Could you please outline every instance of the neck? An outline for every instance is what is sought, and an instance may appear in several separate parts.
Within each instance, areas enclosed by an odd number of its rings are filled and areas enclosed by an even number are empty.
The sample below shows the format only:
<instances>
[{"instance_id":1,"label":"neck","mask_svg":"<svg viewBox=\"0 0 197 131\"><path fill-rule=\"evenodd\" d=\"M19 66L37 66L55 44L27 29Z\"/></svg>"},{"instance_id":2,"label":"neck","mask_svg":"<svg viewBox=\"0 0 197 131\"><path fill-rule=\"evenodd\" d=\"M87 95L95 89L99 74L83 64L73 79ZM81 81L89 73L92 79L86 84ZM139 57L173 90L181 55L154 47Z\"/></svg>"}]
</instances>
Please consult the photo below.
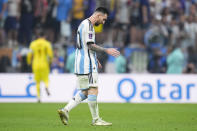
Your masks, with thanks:
<instances>
[{"instance_id":1,"label":"neck","mask_svg":"<svg viewBox=\"0 0 197 131\"><path fill-rule=\"evenodd\" d=\"M95 15L93 15L88 18L93 25L95 25L96 21Z\"/></svg>"},{"instance_id":2,"label":"neck","mask_svg":"<svg viewBox=\"0 0 197 131\"><path fill-rule=\"evenodd\" d=\"M38 37L38 39L45 39L45 37Z\"/></svg>"}]
</instances>

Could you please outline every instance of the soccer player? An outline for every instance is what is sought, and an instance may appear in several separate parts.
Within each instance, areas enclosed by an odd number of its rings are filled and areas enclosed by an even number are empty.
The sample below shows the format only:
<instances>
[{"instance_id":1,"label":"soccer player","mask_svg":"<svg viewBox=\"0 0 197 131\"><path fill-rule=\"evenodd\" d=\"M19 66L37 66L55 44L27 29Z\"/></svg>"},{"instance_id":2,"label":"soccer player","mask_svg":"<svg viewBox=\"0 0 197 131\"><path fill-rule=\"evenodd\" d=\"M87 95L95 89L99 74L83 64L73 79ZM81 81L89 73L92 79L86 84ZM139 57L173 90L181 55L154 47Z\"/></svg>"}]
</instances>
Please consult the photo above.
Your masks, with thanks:
<instances>
[{"instance_id":1,"label":"soccer player","mask_svg":"<svg viewBox=\"0 0 197 131\"><path fill-rule=\"evenodd\" d=\"M35 82L36 80L37 96L38 102L40 102L40 83L42 80L45 84L45 88L48 96L50 95L50 93L48 89L49 84L49 80L50 64L52 61L53 55L52 46L51 48L51 43L45 39L45 36L43 31L39 31L37 39L31 42L30 47L30 51L27 56L27 62L29 65L32 64L32 69L34 76Z\"/></svg>"},{"instance_id":2,"label":"soccer player","mask_svg":"<svg viewBox=\"0 0 197 131\"><path fill-rule=\"evenodd\" d=\"M113 48L104 48L99 46L95 44L95 32L93 26L97 26L100 24L104 24L107 19L108 15L108 11L105 7L100 7L95 10L95 11L90 17L82 21L78 28L77 35L77 45L75 59L75 73L77 77L77 81L80 91L75 95L73 99L69 101L67 105L63 108L58 110L59 115L63 124L66 125L68 124L69 115L68 113L75 107L80 103L87 98L89 107L92 117L92 125L98 126L97 125L105 126L112 125L112 123L108 122L105 121L100 118L99 113L97 101L98 89L98 69L101 65L97 59L96 52L102 53L106 53L108 54L116 57L120 55L119 51Z\"/></svg>"}]
</instances>

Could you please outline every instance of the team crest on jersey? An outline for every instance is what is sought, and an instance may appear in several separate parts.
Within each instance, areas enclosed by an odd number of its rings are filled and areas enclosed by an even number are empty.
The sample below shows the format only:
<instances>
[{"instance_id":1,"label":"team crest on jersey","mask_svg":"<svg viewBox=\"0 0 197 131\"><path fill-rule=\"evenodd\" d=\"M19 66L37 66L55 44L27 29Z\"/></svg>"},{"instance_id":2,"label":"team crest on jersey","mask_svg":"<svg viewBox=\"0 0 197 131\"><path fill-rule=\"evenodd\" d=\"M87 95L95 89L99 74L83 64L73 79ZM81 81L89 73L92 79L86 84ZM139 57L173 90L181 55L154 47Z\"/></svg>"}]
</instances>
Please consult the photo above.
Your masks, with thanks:
<instances>
[{"instance_id":1,"label":"team crest on jersey","mask_svg":"<svg viewBox=\"0 0 197 131\"><path fill-rule=\"evenodd\" d=\"M93 34L89 33L89 39L92 39Z\"/></svg>"}]
</instances>

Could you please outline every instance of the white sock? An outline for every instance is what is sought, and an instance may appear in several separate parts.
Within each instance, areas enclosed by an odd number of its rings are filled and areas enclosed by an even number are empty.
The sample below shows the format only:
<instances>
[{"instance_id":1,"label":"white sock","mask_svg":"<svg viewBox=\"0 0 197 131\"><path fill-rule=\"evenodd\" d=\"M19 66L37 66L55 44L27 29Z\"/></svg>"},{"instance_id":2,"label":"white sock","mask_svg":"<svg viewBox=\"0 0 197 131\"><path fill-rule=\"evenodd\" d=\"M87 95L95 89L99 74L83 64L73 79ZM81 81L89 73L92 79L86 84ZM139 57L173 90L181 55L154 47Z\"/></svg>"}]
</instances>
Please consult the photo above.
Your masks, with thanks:
<instances>
[{"instance_id":1,"label":"white sock","mask_svg":"<svg viewBox=\"0 0 197 131\"><path fill-rule=\"evenodd\" d=\"M99 118L99 114L97 100L97 96L95 95L88 95L88 103L89 107L93 120L98 119Z\"/></svg>"},{"instance_id":2,"label":"white sock","mask_svg":"<svg viewBox=\"0 0 197 131\"><path fill-rule=\"evenodd\" d=\"M64 110L67 110L68 112L78 105L79 104L88 97L85 95L84 95L81 91L77 93L72 100L70 100L68 104L64 107Z\"/></svg>"}]
</instances>

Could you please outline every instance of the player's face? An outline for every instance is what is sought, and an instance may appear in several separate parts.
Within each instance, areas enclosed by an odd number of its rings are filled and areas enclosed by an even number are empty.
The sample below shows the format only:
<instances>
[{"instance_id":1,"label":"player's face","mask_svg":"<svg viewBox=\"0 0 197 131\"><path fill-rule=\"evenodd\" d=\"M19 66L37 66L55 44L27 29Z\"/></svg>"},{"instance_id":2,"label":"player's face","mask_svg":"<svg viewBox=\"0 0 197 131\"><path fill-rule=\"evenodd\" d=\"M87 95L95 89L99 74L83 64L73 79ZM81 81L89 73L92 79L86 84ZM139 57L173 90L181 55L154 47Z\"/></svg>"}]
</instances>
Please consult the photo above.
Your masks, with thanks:
<instances>
[{"instance_id":1,"label":"player's face","mask_svg":"<svg viewBox=\"0 0 197 131\"><path fill-rule=\"evenodd\" d=\"M107 14L102 14L101 12L98 16L98 21L94 24L97 26L100 24L104 24L107 19Z\"/></svg>"}]
</instances>

